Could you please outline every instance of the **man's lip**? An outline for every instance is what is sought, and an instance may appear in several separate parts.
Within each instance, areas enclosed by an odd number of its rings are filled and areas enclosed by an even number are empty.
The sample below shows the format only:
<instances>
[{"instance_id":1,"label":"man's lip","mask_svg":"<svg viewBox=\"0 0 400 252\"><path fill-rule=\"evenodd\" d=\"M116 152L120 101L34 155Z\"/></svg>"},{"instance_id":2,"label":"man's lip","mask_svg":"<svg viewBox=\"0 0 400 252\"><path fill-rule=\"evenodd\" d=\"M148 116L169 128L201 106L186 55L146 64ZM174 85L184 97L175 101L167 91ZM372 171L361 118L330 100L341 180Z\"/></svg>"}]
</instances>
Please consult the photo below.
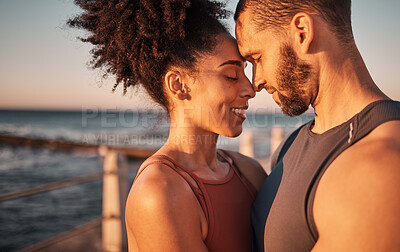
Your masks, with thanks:
<instances>
[{"instance_id":1,"label":"man's lip","mask_svg":"<svg viewBox=\"0 0 400 252\"><path fill-rule=\"evenodd\" d=\"M266 88L268 87L265 88L268 93L271 94L275 93L276 91L276 89L274 88Z\"/></svg>"},{"instance_id":2,"label":"man's lip","mask_svg":"<svg viewBox=\"0 0 400 252\"><path fill-rule=\"evenodd\" d=\"M277 95L274 95L273 93L272 97L275 102L278 106L281 106L281 103L278 96L278 92Z\"/></svg>"}]
</instances>

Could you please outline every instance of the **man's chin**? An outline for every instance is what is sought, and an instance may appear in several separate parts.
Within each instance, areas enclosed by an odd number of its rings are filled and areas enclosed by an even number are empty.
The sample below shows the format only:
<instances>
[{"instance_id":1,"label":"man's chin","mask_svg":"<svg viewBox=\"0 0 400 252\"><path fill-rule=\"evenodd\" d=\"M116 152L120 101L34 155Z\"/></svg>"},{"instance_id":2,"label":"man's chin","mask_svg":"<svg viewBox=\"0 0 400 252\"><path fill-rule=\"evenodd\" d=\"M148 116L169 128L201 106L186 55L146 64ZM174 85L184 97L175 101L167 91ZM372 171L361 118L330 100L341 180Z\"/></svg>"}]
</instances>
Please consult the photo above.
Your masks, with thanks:
<instances>
[{"instance_id":1,"label":"man's chin","mask_svg":"<svg viewBox=\"0 0 400 252\"><path fill-rule=\"evenodd\" d=\"M304 105L300 106L296 106L292 107L287 106L279 105L280 106L283 113L284 114L291 117L299 116L306 112L308 109L308 107Z\"/></svg>"},{"instance_id":2,"label":"man's chin","mask_svg":"<svg viewBox=\"0 0 400 252\"><path fill-rule=\"evenodd\" d=\"M280 106L283 113L288 116L293 117L298 116L302 114L308 110L309 104L307 104L304 100L299 97L295 97L291 99L289 99L286 97L281 95L277 95L279 99L274 99L276 103Z\"/></svg>"}]
</instances>

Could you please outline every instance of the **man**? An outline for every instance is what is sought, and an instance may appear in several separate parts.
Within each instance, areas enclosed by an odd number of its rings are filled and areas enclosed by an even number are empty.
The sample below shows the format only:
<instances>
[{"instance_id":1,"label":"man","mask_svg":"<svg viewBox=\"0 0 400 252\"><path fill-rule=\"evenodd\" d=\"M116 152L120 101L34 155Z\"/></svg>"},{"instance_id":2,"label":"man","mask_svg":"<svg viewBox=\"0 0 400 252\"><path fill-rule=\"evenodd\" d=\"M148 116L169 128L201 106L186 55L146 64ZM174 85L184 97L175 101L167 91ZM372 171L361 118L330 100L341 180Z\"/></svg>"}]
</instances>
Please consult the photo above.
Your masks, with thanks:
<instances>
[{"instance_id":1,"label":"man","mask_svg":"<svg viewBox=\"0 0 400 252\"><path fill-rule=\"evenodd\" d=\"M284 113L290 116L301 115L311 105L315 111L315 120L294 131L273 156L273 171L265 182L254 204L252 213L253 229L253 251L262 251L400 251L400 103L390 100L374 83L358 51L353 38L350 16L351 0L240 0L235 15L238 46L243 57L253 63L253 82L257 90L265 89L281 107Z\"/></svg>"}]
</instances>

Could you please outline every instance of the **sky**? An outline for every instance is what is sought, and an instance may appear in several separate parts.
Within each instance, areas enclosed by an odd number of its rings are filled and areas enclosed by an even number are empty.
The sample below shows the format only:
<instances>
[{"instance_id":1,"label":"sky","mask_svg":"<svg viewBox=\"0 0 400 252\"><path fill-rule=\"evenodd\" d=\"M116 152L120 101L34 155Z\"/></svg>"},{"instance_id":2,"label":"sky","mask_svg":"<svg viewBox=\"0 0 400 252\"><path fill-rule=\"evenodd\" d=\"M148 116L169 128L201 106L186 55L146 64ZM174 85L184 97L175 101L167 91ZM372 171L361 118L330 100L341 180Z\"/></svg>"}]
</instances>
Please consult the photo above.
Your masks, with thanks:
<instances>
[{"instance_id":1,"label":"sky","mask_svg":"<svg viewBox=\"0 0 400 252\"><path fill-rule=\"evenodd\" d=\"M130 90L126 96L122 96L122 87L112 94L111 89L115 81L112 76L105 80L101 79L101 72L89 69L88 64L90 60L90 45L81 42L75 37L85 35L80 31L70 28L65 25L66 20L79 13L79 8L74 5L72 0L0 0L0 109L42 109L65 110L100 109L130 110L155 108L155 103L140 89ZM353 30L356 43L373 78L379 87L392 99L400 100L400 52L399 48L400 42L400 0L353 0L352 14ZM265 90L250 101L250 109L254 111L274 110L278 108ZM230 0L227 7L233 11L238 1ZM227 22L233 32L234 23L232 19Z\"/></svg>"}]
</instances>

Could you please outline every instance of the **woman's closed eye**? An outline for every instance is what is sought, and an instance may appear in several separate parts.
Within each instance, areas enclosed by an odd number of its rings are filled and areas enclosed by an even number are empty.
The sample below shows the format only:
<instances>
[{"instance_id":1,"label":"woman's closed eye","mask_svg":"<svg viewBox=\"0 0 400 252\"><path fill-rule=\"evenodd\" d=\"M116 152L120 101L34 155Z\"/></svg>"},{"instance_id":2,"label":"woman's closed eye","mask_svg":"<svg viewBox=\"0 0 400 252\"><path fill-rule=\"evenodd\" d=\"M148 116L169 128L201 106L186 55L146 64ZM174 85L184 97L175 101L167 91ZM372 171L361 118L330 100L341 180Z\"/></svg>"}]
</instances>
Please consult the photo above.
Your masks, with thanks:
<instances>
[{"instance_id":1,"label":"woman's closed eye","mask_svg":"<svg viewBox=\"0 0 400 252\"><path fill-rule=\"evenodd\" d=\"M238 70L234 68L231 68L223 72L224 75L227 80L231 81L235 81L239 80L239 75Z\"/></svg>"},{"instance_id":2,"label":"woman's closed eye","mask_svg":"<svg viewBox=\"0 0 400 252\"><path fill-rule=\"evenodd\" d=\"M228 80L237 81L239 78L236 76L226 76L226 77Z\"/></svg>"}]
</instances>

